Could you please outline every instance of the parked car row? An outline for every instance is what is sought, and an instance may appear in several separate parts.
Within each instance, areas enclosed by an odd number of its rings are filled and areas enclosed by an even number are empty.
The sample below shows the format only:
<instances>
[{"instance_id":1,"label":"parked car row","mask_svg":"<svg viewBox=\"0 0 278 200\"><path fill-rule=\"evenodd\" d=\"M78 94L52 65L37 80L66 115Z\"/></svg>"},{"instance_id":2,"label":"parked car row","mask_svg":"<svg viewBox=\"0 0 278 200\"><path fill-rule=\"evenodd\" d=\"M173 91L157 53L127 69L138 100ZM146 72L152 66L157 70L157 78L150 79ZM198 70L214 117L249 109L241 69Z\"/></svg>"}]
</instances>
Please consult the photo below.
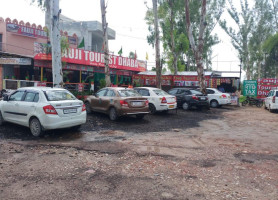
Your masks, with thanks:
<instances>
[{"instance_id":1,"label":"parked car row","mask_svg":"<svg viewBox=\"0 0 278 200\"><path fill-rule=\"evenodd\" d=\"M82 124L86 123L86 115L95 112L99 112L108 114L110 119L114 121L123 116L128 116L132 115L141 120L146 114L160 112L167 112L181 107L185 110L195 107L200 108L204 107L208 109L211 107L217 107L221 105L230 103L230 96L215 89L207 89L208 95L204 95L199 91L195 89L181 88L174 88L167 92L157 88L147 87L137 87L133 89L121 87L108 87L100 89L95 95L88 96L84 102L79 100L66 89L42 87L26 87L17 90L10 94L5 95L3 99L0 103L0 126L5 121L25 126L30 128L31 132L34 136L41 136L47 130L62 128L73 128L78 129Z\"/></svg>"}]
</instances>

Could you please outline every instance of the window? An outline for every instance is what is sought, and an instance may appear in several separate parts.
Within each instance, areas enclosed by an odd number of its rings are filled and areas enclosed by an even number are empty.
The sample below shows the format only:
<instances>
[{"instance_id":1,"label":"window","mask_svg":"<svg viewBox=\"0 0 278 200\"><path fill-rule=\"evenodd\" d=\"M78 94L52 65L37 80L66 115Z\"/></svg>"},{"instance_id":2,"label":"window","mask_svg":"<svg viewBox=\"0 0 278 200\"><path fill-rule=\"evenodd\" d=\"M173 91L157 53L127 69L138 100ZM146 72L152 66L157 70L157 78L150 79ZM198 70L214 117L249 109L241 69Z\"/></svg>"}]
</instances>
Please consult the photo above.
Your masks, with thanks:
<instances>
[{"instance_id":1,"label":"window","mask_svg":"<svg viewBox=\"0 0 278 200\"><path fill-rule=\"evenodd\" d=\"M154 93L159 96L165 96L169 95L169 94L162 90L153 90Z\"/></svg>"},{"instance_id":2,"label":"window","mask_svg":"<svg viewBox=\"0 0 278 200\"><path fill-rule=\"evenodd\" d=\"M108 97L114 97L115 96L115 92L112 90L108 90L107 94L105 95Z\"/></svg>"},{"instance_id":3,"label":"window","mask_svg":"<svg viewBox=\"0 0 278 200\"><path fill-rule=\"evenodd\" d=\"M278 91L276 91L276 97L278 97Z\"/></svg>"},{"instance_id":4,"label":"window","mask_svg":"<svg viewBox=\"0 0 278 200\"><path fill-rule=\"evenodd\" d=\"M148 90L143 89L141 90L140 90L137 92L143 96L150 96L150 94Z\"/></svg>"},{"instance_id":5,"label":"window","mask_svg":"<svg viewBox=\"0 0 278 200\"><path fill-rule=\"evenodd\" d=\"M24 100L24 101L29 102L38 102L39 98L39 94L38 93L28 92L25 97Z\"/></svg>"},{"instance_id":6,"label":"window","mask_svg":"<svg viewBox=\"0 0 278 200\"><path fill-rule=\"evenodd\" d=\"M178 94L183 95L190 95L191 94L189 90L184 90L180 89L178 92Z\"/></svg>"},{"instance_id":7,"label":"window","mask_svg":"<svg viewBox=\"0 0 278 200\"><path fill-rule=\"evenodd\" d=\"M98 91L96 94L97 97L101 97L105 96L107 89L103 89L103 90Z\"/></svg>"},{"instance_id":8,"label":"window","mask_svg":"<svg viewBox=\"0 0 278 200\"><path fill-rule=\"evenodd\" d=\"M273 96L272 93L273 95L273 91L271 91L268 93L268 97Z\"/></svg>"},{"instance_id":9,"label":"window","mask_svg":"<svg viewBox=\"0 0 278 200\"><path fill-rule=\"evenodd\" d=\"M2 34L0 34L0 51L2 51Z\"/></svg>"},{"instance_id":10,"label":"window","mask_svg":"<svg viewBox=\"0 0 278 200\"><path fill-rule=\"evenodd\" d=\"M171 89L173 90L169 90L168 93L172 95L175 95L177 93L178 89Z\"/></svg>"},{"instance_id":11,"label":"window","mask_svg":"<svg viewBox=\"0 0 278 200\"><path fill-rule=\"evenodd\" d=\"M137 92L134 90L127 89L123 90L119 90L118 92L121 97L127 97L134 96L138 97L139 96L140 98L141 95Z\"/></svg>"},{"instance_id":12,"label":"window","mask_svg":"<svg viewBox=\"0 0 278 200\"><path fill-rule=\"evenodd\" d=\"M202 93L196 90L190 90L192 94L198 95L202 95Z\"/></svg>"},{"instance_id":13,"label":"window","mask_svg":"<svg viewBox=\"0 0 278 200\"><path fill-rule=\"evenodd\" d=\"M9 100L12 101L21 101L22 98L25 92L23 91L18 91L14 93L10 96Z\"/></svg>"},{"instance_id":14,"label":"window","mask_svg":"<svg viewBox=\"0 0 278 200\"><path fill-rule=\"evenodd\" d=\"M207 94L214 94L215 92L215 91L208 89L207 90Z\"/></svg>"},{"instance_id":15,"label":"window","mask_svg":"<svg viewBox=\"0 0 278 200\"><path fill-rule=\"evenodd\" d=\"M69 92L70 91L64 90L48 90L50 91L46 91L45 94L49 102L50 101L55 101L72 100L76 100L76 97Z\"/></svg>"}]
</instances>

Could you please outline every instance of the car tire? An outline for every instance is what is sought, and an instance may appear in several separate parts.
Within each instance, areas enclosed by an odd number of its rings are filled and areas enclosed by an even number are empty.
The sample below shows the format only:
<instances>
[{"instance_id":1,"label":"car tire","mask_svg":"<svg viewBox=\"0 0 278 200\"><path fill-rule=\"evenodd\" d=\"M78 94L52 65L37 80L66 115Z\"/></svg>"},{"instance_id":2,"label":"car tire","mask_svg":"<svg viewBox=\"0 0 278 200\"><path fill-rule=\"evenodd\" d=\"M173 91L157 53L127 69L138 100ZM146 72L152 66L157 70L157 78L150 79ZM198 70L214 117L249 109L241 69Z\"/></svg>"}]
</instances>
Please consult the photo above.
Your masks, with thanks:
<instances>
[{"instance_id":1,"label":"car tire","mask_svg":"<svg viewBox=\"0 0 278 200\"><path fill-rule=\"evenodd\" d=\"M85 105L87 114L91 114L92 112L90 103L87 101L86 100Z\"/></svg>"},{"instance_id":2,"label":"car tire","mask_svg":"<svg viewBox=\"0 0 278 200\"><path fill-rule=\"evenodd\" d=\"M274 109L271 109L271 105L269 105L269 110L272 114L274 111Z\"/></svg>"},{"instance_id":3,"label":"car tire","mask_svg":"<svg viewBox=\"0 0 278 200\"><path fill-rule=\"evenodd\" d=\"M139 114L135 116L137 117L135 118L139 119L143 119L145 115L143 114Z\"/></svg>"},{"instance_id":4,"label":"car tire","mask_svg":"<svg viewBox=\"0 0 278 200\"><path fill-rule=\"evenodd\" d=\"M110 107L109 113L109 117L111 121L116 121L118 118L117 112L115 108L113 106L111 109Z\"/></svg>"},{"instance_id":5,"label":"car tire","mask_svg":"<svg viewBox=\"0 0 278 200\"><path fill-rule=\"evenodd\" d=\"M37 137L42 136L44 132L40 122L37 118L32 118L29 125L30 130L33 136Z\"/></svg>"},{"instance_id":6,"label":"car tire","mask_svg":"<svg viewBox=\"0 0 278 200\"><path fill-rule=\"evenodd\" d=\"M263 102L260 101L256 103L256 106L259 108L263 106Z\"/></svg>"},{"instance_id":7,"label":"car tire","mask_svg":"<svg viewBox=\"0 0 278 200\"><path fill-rule=\"evenodd\" d=\"M3 125L4 121L4 119L1 112L0 113L0 126Z\"/></svg>"},{"instance_id":8,"label":"car tire","mask_svg":"<svg viewBox=\"0 0 278 200\"><path fill-rule=\"evenodd\" d=\"M247 100L246 100L242 102L242 106L246 106L248 102Z\"/></svg>"},{"instance_id":9,"label":"car tire","mask_svg":"<svg viewBox=\"0 0 278 200\"><path fill-rule=\"evenodd\" d=\"M79 130L81 127L81 125L78 125L71 128L73 131L79 131Z\"/></svg>"},{"instance_id":10,"label":"car tire","mask_svg":"<svg viewBox=\"0 0 278 200\"><path fill-rule=\"evenodd\" d=\"M183 110L189 110L189 106L190 107L188 103L186 102L185 101L182 105Z\"/></svg>"},{"instance_id":11,"label":"car tire","mask_svg":"<svg viewBox=\"0 0 278 200\"><path fill-rule=\"evenodd\" d=\"M156 108L153 104L149 104L149 108L150 114L155 114L156 110Z\"/></svg>"},{"instance_id":12,"label":"car tire","mask_svg":"<svg viewBox=\"0 0 278 200\"><path fill-rule=\"evenodd\" d=\"M217 100L213 100L210 102L210 106L213 108L218 108L219 106L219 104Z\"/></svg>"}]
</instances>

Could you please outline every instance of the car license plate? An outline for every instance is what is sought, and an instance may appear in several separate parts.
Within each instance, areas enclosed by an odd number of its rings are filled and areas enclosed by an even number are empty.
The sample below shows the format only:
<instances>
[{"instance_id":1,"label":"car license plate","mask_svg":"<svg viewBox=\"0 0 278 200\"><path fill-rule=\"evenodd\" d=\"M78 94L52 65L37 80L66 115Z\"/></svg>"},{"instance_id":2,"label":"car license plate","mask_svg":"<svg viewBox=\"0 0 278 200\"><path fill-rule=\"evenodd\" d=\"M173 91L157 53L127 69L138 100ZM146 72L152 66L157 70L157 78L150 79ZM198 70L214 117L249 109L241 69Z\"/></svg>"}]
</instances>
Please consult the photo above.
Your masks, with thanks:
<instances>
[{"instance_id":1,"label":"car license plate","mask_svg":"<svg viewBox=\"0 0 278 200\"><path fill-rule=\"evenodd\" d=\"M142 106L142 102L132 102L132 106Z\"/></svg>"},{"instance_id":2,"label":"car license plate","mask_svg":"<svg viewBox=\"0 0 278 200\"><path fill-rule=\"evenodd\" d=\"M206 98L205 97L201 97L201 100L205 100Z\"/></svg>"},{"instance_id":3,"label":"car license plate","mask_svg":"<svg viewBox=\"0 0 278 200\"><path fill-rule=\"evenodd\" d=\"M169 105L169 108L174 108L174 105Z\"/></svg>"},{"instance_id":4,"label":"car license plate","mask_svg":"<svg viewBox=\"0 0 278 200\"><path fill-rule=\"evenodd\" d=\"M77 111L77 109L64 109L63 112L65 114L76 113Z\"/></svg>"}]
</instances>

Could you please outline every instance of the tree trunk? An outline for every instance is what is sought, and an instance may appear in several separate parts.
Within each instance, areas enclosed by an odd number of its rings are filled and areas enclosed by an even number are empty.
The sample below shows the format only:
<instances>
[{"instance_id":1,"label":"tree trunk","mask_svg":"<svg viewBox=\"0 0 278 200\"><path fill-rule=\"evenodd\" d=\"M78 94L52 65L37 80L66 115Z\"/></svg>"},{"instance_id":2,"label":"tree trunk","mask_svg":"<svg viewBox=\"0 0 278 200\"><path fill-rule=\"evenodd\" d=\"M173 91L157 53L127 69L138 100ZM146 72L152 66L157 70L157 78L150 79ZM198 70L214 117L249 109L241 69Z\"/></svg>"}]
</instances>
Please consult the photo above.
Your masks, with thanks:
<instances>
[{"instance_id":1,"label":"tree trunk","mask_svg":"<svg viewBox=\"0 0 278 200\"><path fill-rule=\"evenodd\" d=\"M258 77L256 78L260 79L261 77L261 62L258 62Z\"/></svg>"},{"instance_id":2,"label":"tree trunk","mask_svg":"<svg viewBox=\"0 0 278 200\"><path fill-rule=\"evenodd\" d=\"M51 27L51 17L50 10L51 12L50 7L50 0L46 0L45 3L45 26L47 27L48 31L48 36L50 35Z\"/></svg>"},{"instance_id":3,"label":"tree trunk","mask_svg":"<svg viewBox=\"0 0 278 200\"><path fill-rule=\"evenodd\" d=\"M190 19L189 4L189 0L185 0L186 23L186 24L188 35L188 36L192 51L193 51L197 66L198 79L201 92L204 94L206 94L205 76L204 71L203 63L203 59L202 54L203 56L204 37L204 33L206 24L205 20L206 14L206 0L202 0L201 17L200 22L199 33L198 42L198 46L196 46L192 31L191 23Z\"/></svg>"},{"instance_id":4,"label":"tree trunk","mask_svg":"<svg viewBox=\"0 0 278 200\"><path fill-rule=\"evenodd\" d=\"M100 0L101 7L102 21L103 34L103 38L104 56L105 71L105 75L106 87L110 87L111 85L110 75L109 64L109 56L108 39L108 32L107 34L108 23L106 21L106 6L104 0Z\"/></svg>"},{"instance_id":5,"label":"tree trunk","mask_svg":"<svg viewBox=\"0 0 278 200\"><path fill-rule=\"evenodd\" d=\"M53 83L53 87L57 87L59 88L63 87L63 76L61 58L61 50L60 39L59 18L60 13L59 4L59 0L51 0L50 3L50 14L51 18L50 29L51 30L50 37L52 49L52 65Z\"/></svg>"},{"instance_id":6,"label":"tree trunk","mask_svg":"<svg viewBox=\"0 0 278 200\"><path fill-rule=\"evenodd\" d=\"M153 4L154 19L155 31L155 44L156 62L156 84L157 88L161 88L161 72L162 67L160 63L160 42L159 35L158 22L157 5L157 0L152 0Z\"/></svg>"},{"instance_id":7,"label":"tree trunk","mask_svg":"<svg viewBox=\"0 0 278 200\"><path fill-rule=\"evenodd\" d=\"M174 22L175 24L174 14L173 1L171 0L169 0L168 3L170 7L170 30L171 44L170 44L173 57L173 61L174 75L177 75L178 70L177 63L177 56L174 37Z\"/></svg>"}]
</instances>

